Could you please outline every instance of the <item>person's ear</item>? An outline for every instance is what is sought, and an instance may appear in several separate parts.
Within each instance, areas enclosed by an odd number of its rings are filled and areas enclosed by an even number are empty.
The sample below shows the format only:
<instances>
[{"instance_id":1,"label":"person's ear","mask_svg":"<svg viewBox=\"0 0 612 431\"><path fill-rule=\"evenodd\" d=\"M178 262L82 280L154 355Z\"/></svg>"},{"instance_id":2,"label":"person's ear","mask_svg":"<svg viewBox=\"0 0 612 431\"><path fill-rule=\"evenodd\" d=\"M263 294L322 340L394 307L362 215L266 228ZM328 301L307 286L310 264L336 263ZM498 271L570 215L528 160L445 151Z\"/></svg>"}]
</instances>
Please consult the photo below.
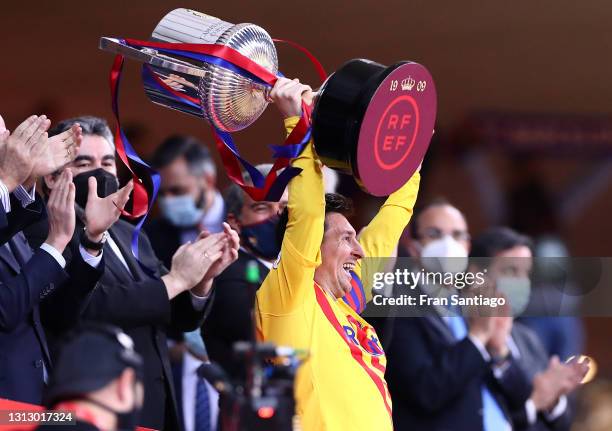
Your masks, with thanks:
<instances>
[{"instance_id":1,"label":"person's ear","mask_svg":"<svg viewBox=\"0 0 612 431\"><path fill-rule=\"evenodd\" d=\"M233 230L234 230L239 234L241 233L240 228L240 223L239 221L233 213L228 213L226 219L227 222Z\"/></svg>"},{"instance_id":2,"label":"person's ear","mask_svg":"<svg viewBox=\"0 0 612 431\"><path fill-rule=\"evenodd\" d=\"M53 174L45 175L43 179L44 184L48 190L52 190L56 183L59 177L60 176L54 173Z\"/></svg>"},{"instance_id":3,"label":"person's ear","mask_svg":"<svg viewBox=\"0 0 612 431\"><path fill-rule=\"evenodd\" d=\"M118 399L122 407L126 410L131 409L134 405L136 401L134 398L135 396L134 390L135 380L135 371L131 368L126 368L120 375L117 380L117 393Z\"/></svg>"}]
</instances>

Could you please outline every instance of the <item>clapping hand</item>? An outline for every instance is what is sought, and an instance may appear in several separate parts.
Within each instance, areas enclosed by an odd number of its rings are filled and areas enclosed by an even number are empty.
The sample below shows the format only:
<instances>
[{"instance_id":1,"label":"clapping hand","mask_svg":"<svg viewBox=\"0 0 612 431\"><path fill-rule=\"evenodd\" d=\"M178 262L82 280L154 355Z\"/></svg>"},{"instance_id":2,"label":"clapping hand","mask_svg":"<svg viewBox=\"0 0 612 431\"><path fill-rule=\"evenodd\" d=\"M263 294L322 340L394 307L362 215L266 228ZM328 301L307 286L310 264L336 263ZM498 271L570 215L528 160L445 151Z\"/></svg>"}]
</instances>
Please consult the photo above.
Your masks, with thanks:
<instances>
[{"instance_id":1,"label":"clapping hand","mask_svg":"<svg viewBox=\"0 0 612 431\"><path fill-rule=\"evenodd\" d=\"M33 154L34 158L33 176L39 177L53 173L75 159L78 153L82 138L82 129L77 122L69 129L46 140L46 145L41 145L36 154Z\"/></svg>"},{"instance_id":2,"label":"clapping hand","mask_svg":"<svg viewBox=\"0 0 612 431\"><path fill-rule=\"evenodd\" d=\"M211 280L219 275L232 263L237 260L238 256L239 242L239 237L237 232L231 228L229 224L224 222L223 225L226 241L222 250L221 257L212 264L204 277L204 280ZM208 234L203 232L200 236Z\"/></svg>"},{"instance_id":3,"label":"clapping hand","mask_svg":"<svg viewBox=\"0 0 612 431\"><path fill-rule=\"evenodd\" d=\"M51 191L47 204L47 208L49 227L49 233L45 242L53 247L61 253L72 238L75 228L75 211L74 207L75 197L75 187L72 181L71 170L67 169L62 172L57 182Z\"/></svg>"},{"instance_id":4,"label":"clapping hand","mask_svg":"<svg viewBox=\"0 0 612 431\"><path fill-rule=\"evenodd\" d=\"M0 116L0 178L10 191L14 190L17 186L24 183L32 174L35 161L36 155L40 153L45 146L47 141L47 131L50 125L50 121L44 115L39 117L34 115L22 122L11 134L5 127L5 123Z\"/></svg>"},{"instance_id":5,"label":"clapping hand","mask_svg":"<svg viewBox=\"0 0 612 431\"><path fill-rule=\"evenodd\" d=\"M566 364L561 363L556 355L550 359L547 369L534 377L533 386L534 387L531 398L533 400L537 410L542 411L551 410L561 395L567 395L578 387L589 369L589 361L580 362L576 361L571 361Z\"/></svg>"},{"instance_id":6,"label":"clapping hand","mask_svg":"<svg viewBox=\"0 0 612 431\"><path fill-rule=\"evenodd\" d=\"M192 292L199 296L206 296L210 291L213 279L219 275L232 263L238 258L239 238L238 234L227 223L223 223L224 231L213 235L220 235L222 239L222 246L218 258L216 250L207 250L204 255L205 263L208 269L200 282L194 288ZM212 236L209 232L205 230L199 234L198 240L202 240ZM211 256L211 251L214 253Z\"/></svg>"},{"instance_id":7,"label":"clapping hand","mask_svg":"<svg viewBox=\"0 0 612 431\"><path fill-rule=\"evenodd\" d=\"M227 240L224 232L205 236L201 235L194 243L189 242L181 246L175 253L172 258L171 268L170 272L162 277L170 299L187 290L192 290L193 293L199 296L205 296L210 289L212 283L203 283L203 279L210 268L222 255L224 246Z\"/></svg>"},{"instance_id":8,"label":"clapping hand","mask_svg":"<svg viewBox=\"0 0 612 431\"><path fill-rule=\"evenodd\" d=\"M89 239L94 242L101 241L103 233L109 229L119 218L123 209L128 201L131 192L133 188L133 181L130 180L124 187L104 198L100 198L97 193L97 181L95 177L88 178L88 196L85 210L86 230Z\"/></svg>"}]
</instances>

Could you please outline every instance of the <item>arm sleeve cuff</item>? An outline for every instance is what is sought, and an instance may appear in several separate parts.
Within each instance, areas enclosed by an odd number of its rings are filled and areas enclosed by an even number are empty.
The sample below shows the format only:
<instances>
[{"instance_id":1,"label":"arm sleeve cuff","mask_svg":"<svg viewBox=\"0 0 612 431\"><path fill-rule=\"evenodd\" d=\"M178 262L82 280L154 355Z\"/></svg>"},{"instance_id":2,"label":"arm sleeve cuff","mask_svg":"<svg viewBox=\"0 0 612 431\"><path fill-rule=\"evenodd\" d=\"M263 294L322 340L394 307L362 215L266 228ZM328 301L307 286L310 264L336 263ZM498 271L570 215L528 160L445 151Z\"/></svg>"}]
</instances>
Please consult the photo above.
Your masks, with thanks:
<instances>
[{"instance_id":1,"label":"arm sleeve cuff","mask_svg":"<svg viewBox=\"0 0 612 431\"><path fill-rule=\"evenodd\" d=\"M35 201L35 185L29 193L21 184L13 192L16 198L20 201L23 208L29 205Z\"/></svg>"},{"instance_id":2,"label":"arm sleeve cuff","mask_svg":"<svg viewBox=\"0 0 612 431\"><path fill-rule=\"evenodd\" d=\"M39 247L43 250L50 254L57 262L61 267L61 268L65 268L66 264L66 262L64 258L61 253L52 246L46 243L44 243Z\"/></svg>"},{"instance_id":3,"label":"arm sleeve cuff","mask_svg":"<svg viewBox=\"0 0 612 431\"><path fill-rule=\"evenodd\" d=\"M468 337L478 350L483 358L486 362L490 362L491 358L490 354L488 352L485 347L479 339L475 337L468 334Z\"/></svg>"},{"instance_id":4,"label":"arm sleeve cuff","mask_svg":"<svg viewBox=\"0 0 612 431\"><path fill-rule=\"evenodd\" d=\"M4 208L5 212L5 213L9 213L11 209L10 198L9 190L8 189L5 184L1 181L0 182L0 202Z\"/></svg>"},{"instance_id":5,"label":"arm sleeve cuff","mask_svg":"<svg viewBox=\"0 0 612 431\"><path fill-rule=\"evenodd\" d=\"M200 296L196 295L190 291L190 295L191 301L193 308L197 311L202 311L204 308L210 296L210 294L205 296Z\"/></svg>"},{"instance_id":6,"label":"arm sleeve cuff","mask_svg":"<svg viewBox=\"0 0 612 431\"><path fill-rule=\"evenodd\" d=\"M530 397L525 403L525 407L527 420L529 425L534 425L537 419L537 411L534 403L532 399Z\"/></svg>"},{"instance_id":7,"label":"arm sleeve cuff","mask_svg":"<svg viewBox=\"0 0 612 431\"><path fill-rule=\"evenodd\" d=\"M553 421L560 417L565 411L567 407L567 398L564 396L560 396L559 400L553 409L549 412L545 414L546 418L550 421Z\"/></svg>"},{"instance_id":8,"label":"arm sleeve cuff","mask_svg":"<svg viewBox=\"0 0 612 431\"><path fill-rule=\"evenodd\" d=\"M85 248L81 245L79 245L79 251L82 258L86 263L94 268L98 267L102 259L103 254L103 250L98 256L94 256L87 252Z\"/></svg>"}]
</instances>

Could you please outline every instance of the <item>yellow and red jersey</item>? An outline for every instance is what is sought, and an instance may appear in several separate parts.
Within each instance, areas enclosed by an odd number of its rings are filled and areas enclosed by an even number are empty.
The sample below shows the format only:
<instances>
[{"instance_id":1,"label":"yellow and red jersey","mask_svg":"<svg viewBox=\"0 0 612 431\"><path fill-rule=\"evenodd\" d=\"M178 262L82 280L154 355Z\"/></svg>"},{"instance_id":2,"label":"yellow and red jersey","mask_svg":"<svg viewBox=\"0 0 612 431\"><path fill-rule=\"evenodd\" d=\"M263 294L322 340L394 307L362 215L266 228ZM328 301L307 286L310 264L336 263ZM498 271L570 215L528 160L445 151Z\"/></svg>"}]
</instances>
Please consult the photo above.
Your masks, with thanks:
<instances>
[{"instance_id":1,"label":"yellow and red jersey","mask_svg":"<svg viewBox=\"0 0 612 431\"><path fill-rule=\"evenodd\" d=\"M297 410L303 431L335 430L393 430L391 400L384 377L386 358L375 331L359 314L371 296L370 288L364 290L360 280L362 274L379 269L377 259L371 259L358 263L353 274L353 290L342 299L337 299L314 282L314 272L320 261L320 249L324 229L325 207L323 182L320 163L315 157L311 142L292 165L303 169L289 184L289 218L279 257L257 293L256 310L258 336L264 340L310 352L308 358L300 368L296 381ZM420 176L418 172L399 190L389 197L377 215L362 233L359 240L367 257L389 257L396 247L400 236L411 216L418 189ZM288 132L294 127L298 118L285 120Z\"/></svg>"}]
</instances>

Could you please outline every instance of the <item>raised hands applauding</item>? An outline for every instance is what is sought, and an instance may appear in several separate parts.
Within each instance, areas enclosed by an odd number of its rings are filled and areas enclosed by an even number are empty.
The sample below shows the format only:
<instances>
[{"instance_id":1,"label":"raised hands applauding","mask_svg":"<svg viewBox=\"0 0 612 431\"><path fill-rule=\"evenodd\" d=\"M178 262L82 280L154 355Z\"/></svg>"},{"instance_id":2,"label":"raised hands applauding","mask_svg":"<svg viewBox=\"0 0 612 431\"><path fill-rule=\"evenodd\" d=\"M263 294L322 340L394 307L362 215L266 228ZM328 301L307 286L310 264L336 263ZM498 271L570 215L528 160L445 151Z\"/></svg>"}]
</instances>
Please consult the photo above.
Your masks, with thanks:
<instances>
[{"instance_id":1,"label":"raised hands applauding","mask_svg":"<svg viewBox=\"0 0 612 431\"><path fill-rule=\"evenodd\" d=\"M210 234L204 230L195 242L182 245L173 256L170 272L162 278L167 288L169 297L172 298L186 290L192 290L197 296L204 296L208 294L212 285L212 280L238 258L239 239L238 234L228 224L224 223L224 231L216 234Z\"/></svg>"},{"instance_id":2,"label":"raised hands applauding","mask_svg":"<svg viewBox=\"0 0 612 431\"><path fill-rule=\"evenodd\" d=\"M70 241L74 234L76 217L74 208L75 196L75 187L72 181L72 174L69 169L65 169L62 173L51 191L47 204L47 208L49 228L48 236L45 242L53 247L61 253Z\"/></svg>"},{"instance_id":3,"label":"raised hands applauding","mask_svg":"<svg viewBox=\"0 0 612 431\"><path fill-rule=\"evenodd\" d=\"M82 138L81 129L78 123L66 132L53 138L48 138L47 131L51 123L45 115L39 116L33 115L20 124L12 133L6 129L4 121L0 115L0 179L10 191L14 190L18 185L26 183L32 186L38 177L49 174L56 171L75 158Z\"/></svg>"}]
</instances>

